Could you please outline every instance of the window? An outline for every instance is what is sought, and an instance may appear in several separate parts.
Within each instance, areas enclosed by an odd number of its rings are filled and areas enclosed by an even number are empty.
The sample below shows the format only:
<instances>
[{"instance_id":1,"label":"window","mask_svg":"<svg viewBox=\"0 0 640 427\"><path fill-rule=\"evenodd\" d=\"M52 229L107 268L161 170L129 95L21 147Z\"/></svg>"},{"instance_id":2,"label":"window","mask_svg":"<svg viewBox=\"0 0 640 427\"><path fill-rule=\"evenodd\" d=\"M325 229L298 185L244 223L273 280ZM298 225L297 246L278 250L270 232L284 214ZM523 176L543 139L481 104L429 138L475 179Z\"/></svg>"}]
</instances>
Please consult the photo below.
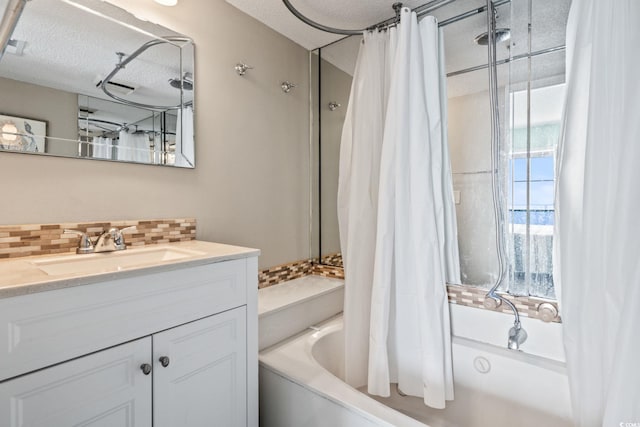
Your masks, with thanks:
<instances>
[{"instance_id":1,"label":"window","mask_svg":"<svg viewBox=\"0 0 640 427\"><path fill-rule=\"evenodd\" d=\"M564 85L558 85L531 90L529 98L526 91L512 93L510 101L511 109L511 143L508 157L507 190L507 239L510 264L509 273L509 291L514 294L554 298L552 255L553 240L555 169L557 144L560 133L560 126Z\"/></svg>"}]
</instances>

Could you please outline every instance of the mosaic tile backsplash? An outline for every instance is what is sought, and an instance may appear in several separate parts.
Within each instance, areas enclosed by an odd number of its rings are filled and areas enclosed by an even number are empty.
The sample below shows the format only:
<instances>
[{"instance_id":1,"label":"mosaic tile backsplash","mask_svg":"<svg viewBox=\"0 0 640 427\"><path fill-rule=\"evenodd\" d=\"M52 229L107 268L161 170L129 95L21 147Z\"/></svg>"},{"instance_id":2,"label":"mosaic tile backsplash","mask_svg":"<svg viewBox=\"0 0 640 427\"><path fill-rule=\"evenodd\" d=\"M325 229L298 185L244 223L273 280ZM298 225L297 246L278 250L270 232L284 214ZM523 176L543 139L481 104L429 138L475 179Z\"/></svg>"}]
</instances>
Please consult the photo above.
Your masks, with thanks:
<instances>
[{"instance_id":1,"label":"mosaic tile backsplash","mask_svg":"<svg viewBox=\"0 0 640 427\"><path fill-rule=\"evenodd\" d=\"M261 271L259 275L259 288L270 286L307 275L318 275L335 278L344 279L344 271L342 265L342 258L340 254L333 254L322 257L323 264L330 261L331 265L319 264L317 259L300 261L282 265ZM484 305L485 296L488 290L468 285L447 285L448 298L450 303L488 310ZM530 297L517 297L504 293L500 294L506 298L514 304L521 315L532 318L540 318L538 311L539 304L549 303L557 307L557 302L540 298ZM493 311L512 313L509 308L503 304ZM553 322L561 322L561 318L557 317Z\"/></svg>"},{"instance_id":2,"label":"mosaic tile backsplash","mask_svg":"<svg viewBox=\"0 0 640 427\"><path fill-rule=\"evenodd\" d=\"M196 220L191 218L177 219L135 220L82 222L51 224L5 225L0 226L0 259L13 258L36 255L44 255L74 252L78 245L78 237L72 234L63 234L63 229L71 229L83 231L93 238L113 227L122 228L135 226L137 230L125 233L125 239L127 246L136 246L194 240L196 235Z\"/></svg>"}]
</instances>

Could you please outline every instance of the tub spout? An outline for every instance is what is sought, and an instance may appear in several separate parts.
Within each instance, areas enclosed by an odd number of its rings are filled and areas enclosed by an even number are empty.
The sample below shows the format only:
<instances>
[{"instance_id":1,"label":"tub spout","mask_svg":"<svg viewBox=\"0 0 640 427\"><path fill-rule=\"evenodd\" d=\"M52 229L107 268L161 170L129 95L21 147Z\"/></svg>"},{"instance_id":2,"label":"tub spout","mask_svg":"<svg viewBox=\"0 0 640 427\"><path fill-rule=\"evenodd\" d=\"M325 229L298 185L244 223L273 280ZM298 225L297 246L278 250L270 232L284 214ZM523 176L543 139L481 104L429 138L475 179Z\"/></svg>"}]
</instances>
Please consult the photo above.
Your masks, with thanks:
<instances>
[{"instance_id":1,"label":"tub spout","mask_svg":"<svg viewBox=\"0 0 640 427\"><path fill-rule=\"evenodd\" d=\"M520 345L526 341L528 337L526 330L522 328L518 321L509 331L508 344L508 348L514 350L519 350Z\"/></svg>"}]
</instances>

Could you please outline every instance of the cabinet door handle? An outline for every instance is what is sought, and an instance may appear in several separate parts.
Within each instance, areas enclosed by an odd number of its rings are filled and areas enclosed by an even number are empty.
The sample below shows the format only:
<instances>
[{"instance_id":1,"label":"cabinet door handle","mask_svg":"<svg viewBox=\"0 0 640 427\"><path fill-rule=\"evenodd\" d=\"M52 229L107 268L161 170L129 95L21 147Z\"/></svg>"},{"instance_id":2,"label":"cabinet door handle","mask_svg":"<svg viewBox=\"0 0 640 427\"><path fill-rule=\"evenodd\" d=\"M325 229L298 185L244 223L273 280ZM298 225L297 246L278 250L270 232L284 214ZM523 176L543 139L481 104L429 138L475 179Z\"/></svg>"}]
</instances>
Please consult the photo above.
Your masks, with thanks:
<instances>
[{"instance_id":1,"label":"cabinet door handle","mask_svg":"<svg viewBox=\"0 0 640 427\"><path fill-rule=\"evenodd\" d=\"M163 356L158 359L163 367L168 367L170 363L170 361L169 357L165 356Z\"/></svg>"},{"instance_id":2,"label":"cabinet door handle","mask_svg":"<svg viewBox=\"0 0 640 427\"><path fill-rule=\"evenodd\" d=\"M148 375L150 374L152 370L152 366L149 364L145 363L141 365L140 368L144 374L144 375Z\"/></svg>"}]
</instances>

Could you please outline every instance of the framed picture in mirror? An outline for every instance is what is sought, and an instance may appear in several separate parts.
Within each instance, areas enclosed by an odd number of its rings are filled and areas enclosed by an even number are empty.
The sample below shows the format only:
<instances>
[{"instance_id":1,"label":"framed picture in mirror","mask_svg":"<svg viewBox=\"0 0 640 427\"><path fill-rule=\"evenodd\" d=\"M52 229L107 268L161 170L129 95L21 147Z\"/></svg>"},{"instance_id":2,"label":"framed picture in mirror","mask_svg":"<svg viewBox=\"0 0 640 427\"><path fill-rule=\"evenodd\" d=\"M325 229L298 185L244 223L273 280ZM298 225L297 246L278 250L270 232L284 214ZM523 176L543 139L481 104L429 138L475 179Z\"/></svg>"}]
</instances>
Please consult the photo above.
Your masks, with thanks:
<instances>
[{"instance_id":1,"label":"framed picture in mirror","mask_svg":"<svg viewBox=\"0 0 640 427\"><path fill-rule=\"evenodd\" d=\"M0 114L0 149L24 152L41 153L45 153L45 140L47 133L47 122L43 121Z\"/></svg>"}]
</instances>

